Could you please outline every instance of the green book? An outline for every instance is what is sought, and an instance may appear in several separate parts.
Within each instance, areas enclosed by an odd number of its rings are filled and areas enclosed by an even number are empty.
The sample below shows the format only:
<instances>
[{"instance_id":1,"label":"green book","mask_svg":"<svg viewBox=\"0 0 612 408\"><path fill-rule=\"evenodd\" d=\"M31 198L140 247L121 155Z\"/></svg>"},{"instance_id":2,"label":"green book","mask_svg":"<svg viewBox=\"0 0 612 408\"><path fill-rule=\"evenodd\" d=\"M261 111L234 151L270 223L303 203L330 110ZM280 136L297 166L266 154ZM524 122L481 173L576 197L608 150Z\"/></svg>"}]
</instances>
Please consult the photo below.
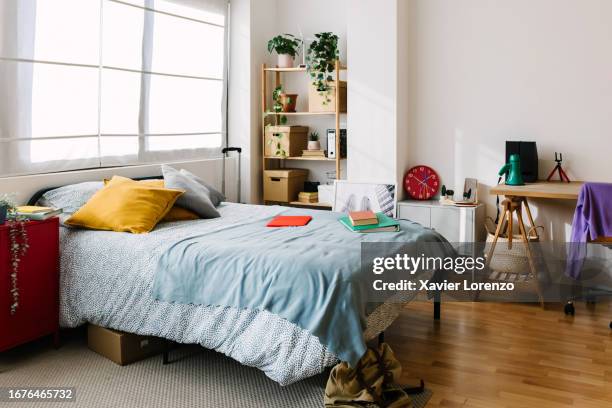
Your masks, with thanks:
<instances>
[{"instance_id":1,"label":"green book","mask_svg":"<svg viewBox=\"0 0 612 408\"><path fill-rule=\"evenodd\" d=\"M353 226L348 216L343 216L338 221L351 231L358 233L386 232L396 232L400 230L399 226L399 222L387 216L383 213L377 213L378 224L367 225L357 226Z\"/></svg>"}]
</instances>

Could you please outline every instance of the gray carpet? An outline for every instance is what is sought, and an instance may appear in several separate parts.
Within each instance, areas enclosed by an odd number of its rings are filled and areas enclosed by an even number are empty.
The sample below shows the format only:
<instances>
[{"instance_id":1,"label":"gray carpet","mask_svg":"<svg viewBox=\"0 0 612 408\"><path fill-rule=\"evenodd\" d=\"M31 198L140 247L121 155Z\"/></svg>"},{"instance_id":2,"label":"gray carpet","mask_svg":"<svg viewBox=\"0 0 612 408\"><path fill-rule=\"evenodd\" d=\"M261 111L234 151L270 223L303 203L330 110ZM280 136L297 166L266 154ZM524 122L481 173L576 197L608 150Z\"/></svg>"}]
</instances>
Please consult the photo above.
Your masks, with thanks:
<instances>
[{"instance_id":1,"label":"gray carpet","mask_svg":"<svg viewBox=\"0 0 612 408\"><path fill-rule=\"evenodd\" d=\"M192 407L214 408L223 407L257 408L322 407L326 373L283 388L271 380L258 370L246 367L218 353L198 347L182 347L172 353L172 364L161 366L161 357L155 357L122 367L102 357L88 349L82 336L72 336L58 351L48 346L48 342L39 342L0 354L0 387L76 387L76 403L26 402L6 405L24 407L125 407L171 407L175 408ZM414 398L415 407L424 407L431 396L431 392L427 390Z\"/></svg>"}]
</instances>

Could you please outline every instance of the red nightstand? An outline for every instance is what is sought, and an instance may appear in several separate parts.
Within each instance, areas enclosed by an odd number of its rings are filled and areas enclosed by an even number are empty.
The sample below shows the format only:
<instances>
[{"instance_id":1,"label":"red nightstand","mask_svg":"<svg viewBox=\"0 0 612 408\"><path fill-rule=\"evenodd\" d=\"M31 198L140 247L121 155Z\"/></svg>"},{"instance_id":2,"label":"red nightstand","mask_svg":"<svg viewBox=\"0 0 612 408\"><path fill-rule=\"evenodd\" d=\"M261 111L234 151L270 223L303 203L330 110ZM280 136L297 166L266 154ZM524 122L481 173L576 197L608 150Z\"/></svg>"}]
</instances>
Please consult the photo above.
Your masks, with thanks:
<instances>
[{"instance_id":1,"label":"red nightstand","mask_svg":"<svg viewBox=\"0 0 612 408\"><path fill-rule=\"evenodd\" d=\"M19 306L15 314L11 315L10 307L12 300L10 293L10 277L9 228L7 224L0 226L0 352L43 336L53 334L55 345L59 340L59 218L52 218L44 221L30 221L25 225L29 244L29 249L22 259L19 268L18 278L19 298Z\"/></svg>"}]
</instances>

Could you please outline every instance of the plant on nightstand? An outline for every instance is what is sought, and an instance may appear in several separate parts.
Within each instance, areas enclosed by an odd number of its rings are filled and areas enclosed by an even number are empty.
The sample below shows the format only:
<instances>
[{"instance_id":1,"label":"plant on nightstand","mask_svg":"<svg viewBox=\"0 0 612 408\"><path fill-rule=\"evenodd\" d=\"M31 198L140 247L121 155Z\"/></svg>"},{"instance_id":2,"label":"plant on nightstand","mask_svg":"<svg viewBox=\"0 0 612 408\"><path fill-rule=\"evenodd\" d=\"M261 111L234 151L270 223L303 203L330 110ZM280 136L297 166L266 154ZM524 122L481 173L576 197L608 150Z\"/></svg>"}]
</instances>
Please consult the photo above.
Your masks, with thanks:
<instances>
[{"instance_id":1,"label":"plant on nightstand","mask_svg":"<svg viewBox=\"0 0 612 408\"><path fill-rule=\"evenodd\" d=\"M307 148L309 150L320 150L321 146L320 145L318 132L312 132L311 134L310 132Z\"/></svg>"},{"instance_id":2,"label":"plant on nightstand","mask_svg":"<svg viewBox=\"0 0 612 408\"><path fill-rule=\"evenodd\" d=\"M16 208L11 195L4 195L0 197L0 212L5 211L5 218L10 216L9 225L9 241L10 263L11 267L10 274L10 290L11 299L10 310L11 316L15 314L19 305L19 297L18 278L19 264L29 248L28 239L25 227L25 219L17 215Z\"/></svg>"},{"instance_id":3,"label":"plant on nightstand","mask_svg":"<svg viewBox=\"0 0 612 408\"><path fill-rule=\"evenodd\" d=\"M1 196L0 197L0 225L2 225L6 222L7 216L9 209L12 209L13 207L12 201L8 195L3 195Z\"/></svg>"},{"instance_id":4,"label":"plant on nightstand","mask_svg":"<svg viewBox=\"0 0 612 408\"><path fill-rule=\"evenodd\" d=\"M333 81L332 73L335 71L335 61L339 58L338 41L338 36L330 32L315 33L315 40L310 45L307 52L307 68L312 80L312 84L321 95L325 97L325 104L330 102L329 94L331 89L329 82Z\"/></svg>"},{"instance_id":5,"label":"plant on nightstand","mask_svg":"<svg viewBox=\"0 0 612 408\"><path fill-rule=\"evenodd\" d=\"M302 41L291 34L286 34L282 35L279 35L268 41L268 50L271 54L274 50L278 55L278 68L292 68L295 57L298 53L299 47Z\"/></svg>"}]
</instances>

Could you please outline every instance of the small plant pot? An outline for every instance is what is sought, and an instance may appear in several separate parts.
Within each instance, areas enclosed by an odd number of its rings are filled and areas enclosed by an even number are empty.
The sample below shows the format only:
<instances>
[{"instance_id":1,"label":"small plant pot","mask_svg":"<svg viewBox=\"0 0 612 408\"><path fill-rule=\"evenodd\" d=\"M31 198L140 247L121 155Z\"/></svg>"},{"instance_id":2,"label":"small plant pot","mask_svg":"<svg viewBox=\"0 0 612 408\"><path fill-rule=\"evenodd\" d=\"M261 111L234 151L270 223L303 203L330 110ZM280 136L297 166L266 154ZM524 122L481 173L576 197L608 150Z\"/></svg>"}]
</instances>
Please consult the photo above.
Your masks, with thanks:
<instances>
[{"instance_id":1,"label":"small plant pot","mask_svg":"<svg viewBox=\"0 0 612 408\"><path fill-rule=\"evenodd\" d=\"M298 96L297 94L284 94L284 93L280 95L280 102L282 106L282 111L287 113L288 112L295 112L296 110L296 104Z\"/></svg>"},{"instance_id":2,"label":"small plant pot","mask_svg":"<svg viewBox=\"0 0 612 408\"><path fill-rule=\"evenodd\" d=\"M0 225L2 225L6 222L7 212L8 209L7 206L0 206Z\"/></svg>"},{"instance_id":3,"label":"small plant pot","mask_svg":"<svg viewBox=\"0 0 612 408\"><path fill-rule=\"evenodd\" d=\"M277 64L279 68L293 68L294 64L294 57L289 54L278 54L278 64Z\"/></svg>"},{"instance_id":4,"label":"small plant pot","mask_svg":"<svg viewBox=\"0 0 612 408\"><path fill-rule=\"evenodd\" d=\"M314 141L308 141L307 149L310 150L320 150L321 148L319 139Z\"/></svg>"}]
</instances>

